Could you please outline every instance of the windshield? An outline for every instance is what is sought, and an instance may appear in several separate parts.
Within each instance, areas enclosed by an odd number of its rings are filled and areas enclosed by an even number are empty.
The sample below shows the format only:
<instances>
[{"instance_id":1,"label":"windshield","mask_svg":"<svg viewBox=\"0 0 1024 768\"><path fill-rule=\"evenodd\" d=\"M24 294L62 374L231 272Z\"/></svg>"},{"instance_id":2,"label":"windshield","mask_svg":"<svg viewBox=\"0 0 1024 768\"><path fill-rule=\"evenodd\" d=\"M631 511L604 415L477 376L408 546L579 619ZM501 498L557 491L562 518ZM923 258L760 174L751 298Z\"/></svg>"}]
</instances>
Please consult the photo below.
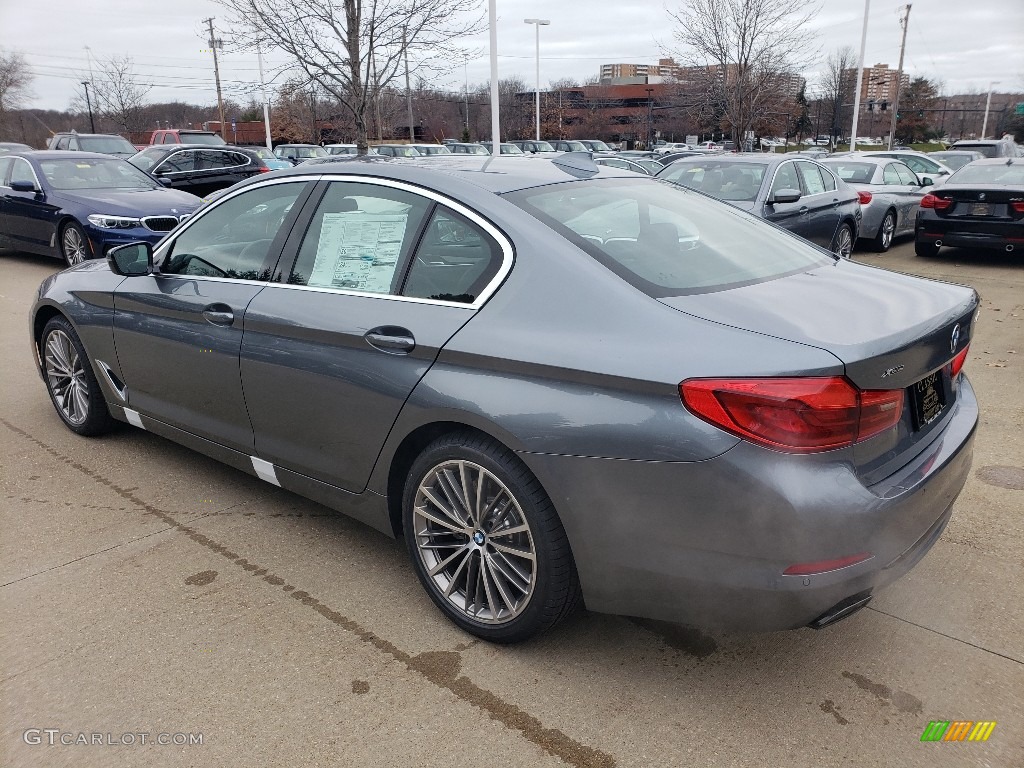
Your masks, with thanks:
<instances>
[{"instance_id":1,"label":"windshield","mask_svg":"<svg viewBox=\"0 0 1024 768\"><path fill-rule=\"evenodd\" d=\"M958 184L991 184L1024 186L1024 163L1009 165L1002 163L995 164L973 164L964 167L949 177L949 183Z\"/></svg>"},{"instance_id":2,"label":"windshield","mask_svg":"<svg viewBox=\"0 0 1024 768\"><path fill-rule=\"evenodd\" d=\"M658 178L698 190L722 200L733 201L755 201L766 171L766 166L762 164L713 161L700 161L673 164L658 174Z\"/></svg>"},{"instance_id":3,"label":"windshield","mask_svg":"<svg viewBox=\"0 0 1024 768\"><path fill-rule=\"evenodd\" d=\"M834 263L831 257L797 237L767 225L751 215L685 189L651 179L640 178L597 179L559 184L509 193L507 198L570 240L636 287L654 297L708 292L763 281Z\"/></svg>"},{"instance_id":4,"label":"windshield","mask_svg":"<svg viewBox=\"0 0 1024 768\"><path fill-rule=\"evenodd\" d=\"M133 145L122 137L79 137L79 145L83 151L87 151L108 154L125 154L134 155L137 151Z\"/></svg>"},{"instance_id":5,"label":"windshield","mask_svg":"<svg viewBox=\"0 0 1024 768\"><path fill-rule=\"evenodd\" d=\"M398 146L391 148L391 155L398 157L418 157L422 155L414 148L410 146Z\"/></svg>"},{"instance_id":6,"label":"windshield","mask_svg":"<svg viewBox=\"0 0 1024 768\"><path fill-rule=\"evenodd\" d=\"M505 155L521 155L525 154L517 145L502 143L500 146L500 154ZM490 152L491 146L488 141L485 145Z\"/></svg>"},{"instance_id":7,"label":"windshield","mask_svg":"<svg viewBox=\"0 0 1024 768\"><path fill-rule=\"evenodd\" d=\"M871 163L855 162L847 162L835 160L824 160L822 163L831 169L844 181L850 183L857 183L870 184L877 166Z\"/></svg>"},{"instance_id":8,"label":"windshield","mask_svg":"<svg viewBox=\"0 0 1024 768\"><path fill-rule=\"evenodd\" d=\"M577 141L567 141L562 143L566 146L566 151L588 151L586 147L581 142Z\"/></svg>"},{"instance_id":9,"label":"windshield","mask_svg":"<svg viewBox=\"0 0 1024 768\"><path fill-rule=\"evenodd\" d=\"M428 146L417 146L416 149L423 155L449 155L453 153L446 147L438 145L432 145Z\"/></svg>"},{"instance_id":10,"label":"windshield","mask_svg":"<svg viewBox=\"0 0 1024 768\"><path fill-rule=\"evenodd\" d=\"M155 181L133 165L124 160L113 158L96 159L92 158L74 158L72 159L50 159L39 162L44 174L49 184L56 190L99 189L153 189L159 187Z\"/></svg>"},{"instance_id":11,"label":"windshield","mask_svg":"<svg viewBox=\"0 0 1024 768\"><path fill-rule=\"evenodd\" d=\"M227 142L219 135L211 133L190 133L180 132L179 137L182 143L191 144L214 145L226 145Z\"/></svg>"},{"instance_id":12,"label":"windshield","mask_svg":"<svg viewBox=\"0 0 1024 768\"><path fill-rule=\"evenodd\" d=\"M530 146L533 152L554 152L556 151L553 146L549 143L545 141L541 141L537 142L533 142Z\"/></svg>"},{"instance_id":13,"label":"windshield","mask_svg":"<svg viewBox=\"0 0 1024 768\"><path fill-rule=\"evenodd\" d=\"M601 152L610 152L611 150L609 146L602 141L588 141L584 144L592 151Z\"/></svg>"},{"instance_id":14,"label":"windshield","mask_svg":"<svg viewBox=\"0 0 1024 768\"><path fill-rule=\"evenodd\" d=\"M277 151L281 153L278 157L312 158L328 156L328 152L320 146L292 146L290 147L279 147Z\"/></svg>"}]
</instances>

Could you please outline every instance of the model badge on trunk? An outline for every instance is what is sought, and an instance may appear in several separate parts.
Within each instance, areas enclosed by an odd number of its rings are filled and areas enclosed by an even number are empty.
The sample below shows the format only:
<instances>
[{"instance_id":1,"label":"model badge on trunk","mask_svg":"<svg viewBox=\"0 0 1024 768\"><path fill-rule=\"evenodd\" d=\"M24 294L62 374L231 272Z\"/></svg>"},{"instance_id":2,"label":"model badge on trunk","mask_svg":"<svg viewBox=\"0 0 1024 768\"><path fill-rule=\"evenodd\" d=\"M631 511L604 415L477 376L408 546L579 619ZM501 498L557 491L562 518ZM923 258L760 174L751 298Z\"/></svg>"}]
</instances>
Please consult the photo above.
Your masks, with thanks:
<instances>
[{"instance_id":1,"label":"model badge on trunk","mask_svg":"<svg viewBox=\"0 0 1024 768\"><path fill-rule=\"evenodd\" d=\"M901 364L896 366L889 368L882 373L881 378L885 378L895 374L903 370L905 365Z\"/></svg>"}]
</instances>

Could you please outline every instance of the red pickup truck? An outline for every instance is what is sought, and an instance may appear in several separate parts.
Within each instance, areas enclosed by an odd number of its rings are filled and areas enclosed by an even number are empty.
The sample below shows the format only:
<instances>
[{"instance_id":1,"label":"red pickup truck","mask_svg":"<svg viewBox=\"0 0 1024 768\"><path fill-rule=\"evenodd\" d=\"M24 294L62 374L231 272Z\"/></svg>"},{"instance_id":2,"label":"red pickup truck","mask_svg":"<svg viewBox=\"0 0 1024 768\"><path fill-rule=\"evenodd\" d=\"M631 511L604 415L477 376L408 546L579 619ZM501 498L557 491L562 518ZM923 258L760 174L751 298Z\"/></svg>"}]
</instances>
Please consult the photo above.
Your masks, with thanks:
<instances>
[{"instance_id":1,"label":"red pickup truck","mask_svg":"<svg viewBox=\"0 0 1024 768\"><path fill-rule=\"evenodd\" d=\"M148 146L174 144L200 144L221 146L227 144L220 135L212 131L185 129L159 129L150 132L148 142L135 144L137 149L144 149Z\"/></svg>"}]
</instances>

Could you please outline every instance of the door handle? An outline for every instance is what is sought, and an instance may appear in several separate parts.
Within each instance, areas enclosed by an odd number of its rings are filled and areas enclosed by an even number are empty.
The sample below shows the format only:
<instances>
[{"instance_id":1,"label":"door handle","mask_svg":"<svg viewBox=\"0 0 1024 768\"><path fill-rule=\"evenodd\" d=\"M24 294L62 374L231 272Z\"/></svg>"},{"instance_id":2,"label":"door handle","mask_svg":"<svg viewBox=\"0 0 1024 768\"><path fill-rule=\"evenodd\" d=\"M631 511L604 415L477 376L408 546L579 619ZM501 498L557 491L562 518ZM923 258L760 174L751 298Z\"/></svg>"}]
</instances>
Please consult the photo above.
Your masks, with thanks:
<instances>
[{"instance_id":1,"label":"door handle","mask_svg":"<svg viewBox=\"0 0 1024 768\"><path fill-rule=\"evenodd\" d=\"M211 323L218 325L229 326L233 324L234 316L233 312L228 305L220 303L216 303L204 307L202 313L205 319Z\"/></svg>"},{"instance_id":2,"label":"door handle","mask_svg":"<svg viewBox=\"0 0 1024 768\"><path fill-rule=\"evenodd\" d=\"M372 329L363 336L369 345L380 351L391 354L407 354L413 351L416 345L415 340L411 332L407 328L392 326L383 326Z\"/></svg>"},{"instance_id":3,"label":"door handle","mask_svg":"<svg viewBox=\"0 0 1024 768\"><path fill-rule=\"evenodd\" d=\"M805 215L809 212L809 208L806 206L802 206L797 212L801 215Z\"/></svg>"}]
</instances>

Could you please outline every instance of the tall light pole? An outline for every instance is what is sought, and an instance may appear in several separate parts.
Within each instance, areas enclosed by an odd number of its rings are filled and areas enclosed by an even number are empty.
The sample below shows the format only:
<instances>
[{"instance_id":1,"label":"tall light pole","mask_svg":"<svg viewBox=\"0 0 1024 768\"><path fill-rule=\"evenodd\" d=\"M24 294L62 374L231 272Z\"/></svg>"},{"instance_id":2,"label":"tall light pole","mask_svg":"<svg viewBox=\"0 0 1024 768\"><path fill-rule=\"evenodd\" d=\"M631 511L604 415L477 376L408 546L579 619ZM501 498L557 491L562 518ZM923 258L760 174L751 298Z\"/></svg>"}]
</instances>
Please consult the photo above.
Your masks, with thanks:
<instances>
[{"instance_id":1,"label":"tall light pole","mask_svg":"<svg viewBox=\"0 0 1024 768\"><path fill-rule=\"evenodd\" d=\"M864 60L868 25L869 7L869 0L865 0L864 19L863 23L861 44L858 62L857 76L855 89L853 113L849 151L854 151L856 146L858 124L861 94L861 90L863 82Z\"/></svg>"},{"instance_id":2,"label":"tall light pole","mask_svg":"<svg viewBox=\"0 0 1024 768\"><path fill-rule=\"evenodd\" d=\"M536 32L536 76L535 99L535 112L536 140L540 141L541 136L540 131L540 101L539 97L540 83L540 67L539 44L539 26L551 24L549 20L537 19L524 19L525 24L534 24Z\"/></svg>"},{"instance_id":3,"label":"tall light pole","mask_svg":"<svg viewBox=\"0 0 1024 768\"><path fill-rule=\"evenodd\" d=\"M260 48L257 44L257 52L259 72L263 102L263 109L265 133L265 141L268 150L273 150L270 124L269 107L269 102L264 75L262 53Z\"/></svg>"},{"instance_id":4,"label":"tall light pole","mask_svg":"<svg viewBox=\"0 0 1024 768\"><path fill-rule=\"evenodd\" d=\"M89 94L89 81L83 81L80 83L84 86L88 112L90 121L90 128L92 133L95 133L94 119ZM987 118L987 112L986 114L986 120Z\"/></svg>"},{"instance_id":5,"label":"tall light pole","mask_svg":"<svg viewBox=\"0 0 1024 768\"><path fill-rule=\"evenodd\" d=\"M653 147L653 138L652 105L652 94L654 89L650 88L645 88L648 99L648 124L646 149L650 151Z\"/></svg>"},{"instance_id":6,"label":"tall light pole","mask_svg":"<svg viewBox=\"0 0 1024 768\"><path fill-rule=\"evenodd\" d=\"M987 124L991 100L991 97L994 85L998 84L1002 81L991 81L989 86L984 115L983 125L981 134L981 138L984 139L987 131Z\"/></svg>"},{"instance_id":7,"label":"tall light pole","mask_svg":"<svg viewBox=\"0 0 1024 768\"><path fill-rule=\"evenodd\" d=\"M491 115L491 133L492 147L497 148L497 153L491 152L494 157L500 153L500 112L497 49L497 27L496 0L489 0L488 6L490 75Z\"/></svg>"}]
</instances>

